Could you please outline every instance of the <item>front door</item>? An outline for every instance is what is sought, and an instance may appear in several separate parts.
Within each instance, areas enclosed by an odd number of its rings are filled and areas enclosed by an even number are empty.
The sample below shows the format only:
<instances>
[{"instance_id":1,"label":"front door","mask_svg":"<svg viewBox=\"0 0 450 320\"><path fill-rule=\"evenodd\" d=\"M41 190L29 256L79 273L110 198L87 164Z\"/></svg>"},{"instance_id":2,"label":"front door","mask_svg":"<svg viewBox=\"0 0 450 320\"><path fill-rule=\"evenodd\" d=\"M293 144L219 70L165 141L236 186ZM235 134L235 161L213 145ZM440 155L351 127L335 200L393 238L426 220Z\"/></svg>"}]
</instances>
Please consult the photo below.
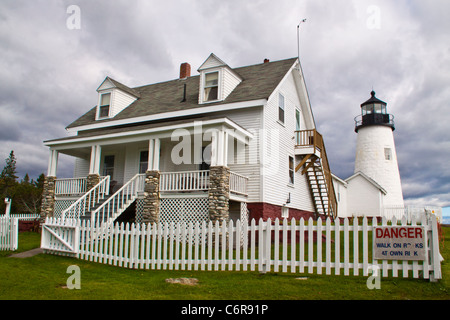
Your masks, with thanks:
<instances>
[{"instance_id":1,"label":"front door","mask_svg":"<svg viewBox=\"0 0 450 320\"><path fill-rule=\"evenodd\" d=\"M113 155L108 155L110 156L105 156L104 160L103 171L103 176L105 176L109 175L112 181L113 179L114 181L114 166L115 156Z\"/></svg>"}]
</instances>

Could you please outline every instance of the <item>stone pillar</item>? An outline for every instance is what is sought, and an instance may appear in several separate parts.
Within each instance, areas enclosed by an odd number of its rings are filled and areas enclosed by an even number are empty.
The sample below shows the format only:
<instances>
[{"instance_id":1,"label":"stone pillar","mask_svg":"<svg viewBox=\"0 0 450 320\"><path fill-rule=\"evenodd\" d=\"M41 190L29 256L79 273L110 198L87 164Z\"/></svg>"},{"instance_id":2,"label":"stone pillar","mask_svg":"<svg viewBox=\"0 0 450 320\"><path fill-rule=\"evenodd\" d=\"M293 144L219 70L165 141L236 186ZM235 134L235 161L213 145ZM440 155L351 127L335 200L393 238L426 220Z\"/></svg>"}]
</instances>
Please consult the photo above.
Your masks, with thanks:
<instances>
[{"instance_id":1,"label":"stone pillar","mask_svg":"<svg viewBox=\"0 0 450 320\"><path fill-rule=\"evenodd\" d=\"M90 174L87 176L86 183L86 192L88 191L97 185L100 181L100 175L98 174Z\"/></svg>"},{"instance_id":2,"label":"stone pillar","mask_svg":"<svg viewBox=\"0 0 450 320\"><path fill-rule=\"evenodd\" d=\"M94 187L100 182L100 175L98 174L90 174L87 176L86 183L86 192L87 192ZM89 208L95 206L95 204L99 201L98 196L99 196L98 193L93 193L90 205L89 203L85 203L85 207L87 211L88 209Z\"/></svg>"},{"instance_id":3,"label":"stone pillar","mask_svg":"<svg viewBox=\"0 0 450 320\"><path fill-rule=\"evenodd\" d=\"M218 221L221 225L223 221L228 222L229 218L229 197L230 175L230 171L228 167L222 166L210 166L209 189L209 215L210 219L213 223Z\"/></svg>"},{"instance_id":4,"label":"stone pillar","mask_svg":"<svg viewBox=\"0 0 450 320\"><path fill-rule=\"evenodd\" d=\"M41 203L40 222L41 226L45 221L45 217L53 217L54 212L55 200L55 194L56 176L47 176L44 181L42 199Z\"/></svg>"},{"instance_id":5,"label":"stone pillar","mask_svg":"<svg viewBox=\"0 0 450 320\"><path fill-rule=\"evenodd\" d=\"M156 223L160 222L160 193L159 189L160 177L160 172L157 170L148 170L146 173L144 192L143 218L143 223Z\"/></svg>"}]
</instances>

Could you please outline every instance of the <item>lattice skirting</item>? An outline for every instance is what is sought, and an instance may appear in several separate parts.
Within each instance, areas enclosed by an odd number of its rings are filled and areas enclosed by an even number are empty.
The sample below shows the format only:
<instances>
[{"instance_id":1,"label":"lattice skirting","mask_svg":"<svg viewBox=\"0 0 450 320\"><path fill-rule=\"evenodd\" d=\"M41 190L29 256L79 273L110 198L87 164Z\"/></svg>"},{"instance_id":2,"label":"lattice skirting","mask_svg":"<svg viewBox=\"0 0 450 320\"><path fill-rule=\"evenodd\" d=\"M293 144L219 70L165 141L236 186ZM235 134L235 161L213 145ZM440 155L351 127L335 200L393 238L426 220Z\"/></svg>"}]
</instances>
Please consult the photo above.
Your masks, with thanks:
<instances>
[{"instance_id":1,"label":"lattice skirting","mask_svg":"<svg viewBox=\"0 0 450 320\"><path fill-rule=\"evenodd\" d=\"M190 223L209 221L209 215L208 211L209 205L208 198L204 197L199 197L197 198L162 198L160 204L161 204L160 213L160 218L161 222L166 223L174 222L175 223Z\"/></svg>"},{"instance_id":2,"label":"lattice skirting","mask_svg":"<svg viewBox=\"0 0 450 320\"><path fill-rule=\"evenodd\" d=\"M66 199L56 199L55 202L54 210L53 215L54 217L59 218L61 217L62 211L66 209L76 201L78 199L70 199L64 198Z\"/></svg>"},{"instance_id":3,"label":"lattice skirting","mask_svg":"<svg viewBox=\"0 0 450 320\"><path fill-rule=\"evenodd\" d=\"M209 214L208 210L209 206L209 201L207 197L199 197L197 198L161 198L160 203L160 221L163 223L168 223L172 222L176 224L178 222L187 224L191 222L193 223L198 222L209 221ZM143 213L144 203L143 199L137 199L136 206L136 214L135 219L136 223L143 223ZM241 211L240 220L242 224L248 224L248 214L247 203L243 202L241 205Z\"/></svg>"}]
</instances>

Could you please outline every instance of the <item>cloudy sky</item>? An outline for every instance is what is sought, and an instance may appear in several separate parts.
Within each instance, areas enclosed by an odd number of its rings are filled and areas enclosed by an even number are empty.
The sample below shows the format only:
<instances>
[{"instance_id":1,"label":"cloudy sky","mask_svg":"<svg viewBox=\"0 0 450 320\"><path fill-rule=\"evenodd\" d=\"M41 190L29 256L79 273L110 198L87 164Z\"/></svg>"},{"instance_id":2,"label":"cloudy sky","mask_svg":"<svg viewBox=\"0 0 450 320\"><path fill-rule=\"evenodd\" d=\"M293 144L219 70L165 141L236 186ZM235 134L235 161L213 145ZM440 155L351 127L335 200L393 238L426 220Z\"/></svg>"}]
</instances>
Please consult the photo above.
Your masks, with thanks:
<instances>
[{"instance_id":1,"label":"cloudy sky","mask_svg":"<svg viewBox=\"0 0 450 320\"><path fill-rule=\"evenodd\" d=\"M27 173L33 178L47 170L48 149L42 145L44 140L66 136L65 127L96 104L96 89L105 77L109 76L131 87L177 78L181 62L189 62L195 71L212 51L232 67L261 63L266 57L273 61L297 56L297 26L303 18L308 20L300 25L300 57L318 130L324 135L333 173L344 179L353 173L356 137L353 118L360 113L360 104L368 99L373 88L380 99L388 102L388 112L395 115L395 138L405 200L408 204L450 206L450 37L450 1L446 0L279 0L275 1L175 0L160 1L134 0L95 1L91 0L0 0L0 160L7 158L10 151L15 151L20 179ZM69 157L60 156L58 176L71 177L73 162Z\"/></svg>"}]
</instances>

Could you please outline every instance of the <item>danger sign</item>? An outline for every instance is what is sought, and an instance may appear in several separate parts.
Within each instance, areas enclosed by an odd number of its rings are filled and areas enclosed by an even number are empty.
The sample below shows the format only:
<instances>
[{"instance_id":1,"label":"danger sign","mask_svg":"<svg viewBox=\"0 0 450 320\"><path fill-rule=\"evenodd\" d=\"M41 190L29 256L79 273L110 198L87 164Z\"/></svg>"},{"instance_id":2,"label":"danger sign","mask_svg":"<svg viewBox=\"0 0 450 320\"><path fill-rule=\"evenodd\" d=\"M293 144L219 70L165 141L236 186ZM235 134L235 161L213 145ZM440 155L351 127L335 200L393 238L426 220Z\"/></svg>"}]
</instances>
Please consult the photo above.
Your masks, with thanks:
<instances>
[{"instance_id":1,"label":"danger sign","mask_svg":"<svg viewBox=\"0 0 450 320\"><path fill-rule=\"evenodd\" d=\"M374 231L374 238L373 245L374 259L381 260L425 260L425 239L424 228L419 226L387 226L385 227L376 227Z\"/></svg>"}]
</instances>

